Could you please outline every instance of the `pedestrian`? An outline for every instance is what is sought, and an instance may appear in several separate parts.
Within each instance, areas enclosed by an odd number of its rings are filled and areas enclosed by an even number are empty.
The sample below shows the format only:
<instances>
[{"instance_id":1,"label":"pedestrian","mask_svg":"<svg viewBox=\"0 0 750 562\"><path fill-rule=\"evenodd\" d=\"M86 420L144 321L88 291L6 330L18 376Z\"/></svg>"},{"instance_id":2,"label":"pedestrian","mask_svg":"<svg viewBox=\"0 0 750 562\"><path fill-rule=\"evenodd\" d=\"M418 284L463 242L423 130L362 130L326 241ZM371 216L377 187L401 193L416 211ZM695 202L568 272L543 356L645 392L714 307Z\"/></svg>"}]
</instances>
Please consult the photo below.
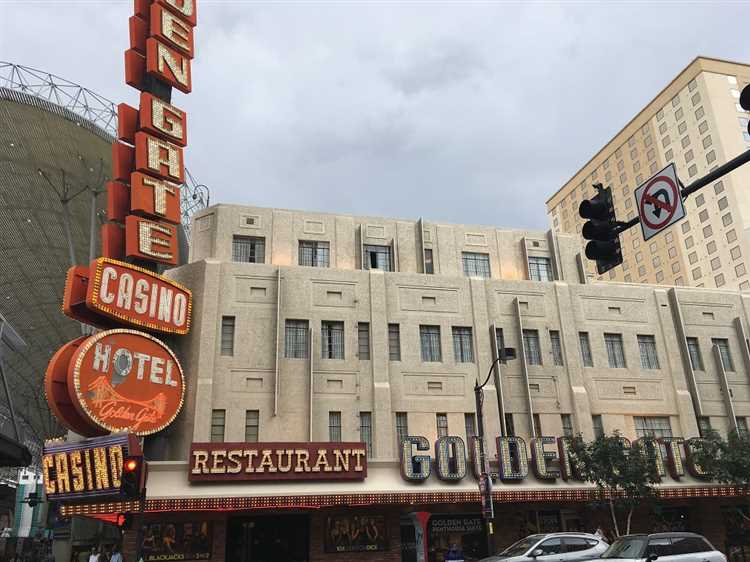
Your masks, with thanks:
<instances>
[{"instance_id":1,"label":"pedestrian","mask_svg":"<svg viewBox=\"0 0 750 562\"><path fill-rule=\"evenodd\" d=\"M111 553L110 560L109 562L123 562L123 559L121 554L117 545L113 545Z\"/></svg>"},{"instance_id":2,"label":"pedestrian","mask_svg":"<svg viewBox=\"0 0 750 562\"><path fill-rule=\"evenodd\" d=\"M88 562L99 562L99 548L96 547L92 547L90 556L89 557Z\"/></svg>"},{"instance_id":3,"label":"pedestrian","mask_svg":"<svg viewBox=\"0 0 750 562\"><path fill-rule=\"evenodd\" d=\"M445 562L464 562L464 557L462 552L460 548L457 544L453 543L450 548L445 557Z\"/></svg>"}]
</instances>

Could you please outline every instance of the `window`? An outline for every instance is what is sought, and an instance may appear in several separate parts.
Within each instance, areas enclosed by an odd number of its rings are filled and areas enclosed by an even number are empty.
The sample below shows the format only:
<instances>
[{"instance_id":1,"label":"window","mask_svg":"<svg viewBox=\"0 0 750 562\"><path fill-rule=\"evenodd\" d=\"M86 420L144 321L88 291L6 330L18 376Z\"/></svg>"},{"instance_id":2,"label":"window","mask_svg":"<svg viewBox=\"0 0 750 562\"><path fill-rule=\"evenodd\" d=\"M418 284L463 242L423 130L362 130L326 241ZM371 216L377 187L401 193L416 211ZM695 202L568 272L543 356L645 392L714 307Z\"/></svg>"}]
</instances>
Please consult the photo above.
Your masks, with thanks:
<instances>
[{"instance_id":1,"label":"window","mask_svg":"<svg viewBox=\"0 0 750 562\"><path fill-rule=\"evenodd\" d=\"M722 224L725 226L729 226L732 222L732 218L731 213L728 213L722 216Z\"/></svg>"},{"instance_id":2,"label":"window","mask_svg":"<svg viewBox=\"0 0 750 562\"><path fill-rule=\"evenodd\" d=\"M264 263L264 254L265 242L264 238L243 236L238 236L233 236L232 253L232 259L234 262L251 263Z\"/></svg>"},{"instance_id":3,"label":"window","mask_svg":"<svg viewBox=\"0 0 750 562\"><path fill-rule=\"evenodd\" d=\"M329 442L341 442L342 440L341 411L329 411Z\"/></svg>"},{"instance_id":4,"label":"window","mask_svg":"<svg viewBox=\"0 0 750 562\"><path fill-rule=\"evenodd\" d=\"M496 340L496 344L499 356L503 358L505 346L503 330L502 328L496 328L495 334Z\"/></svg>"},{"instance_id":5,"label":"window","mask_svg":"<svg viewBox=\"0 0 750 562\"><path fill-rule=\"evenodd\" d=\"M542 365L542 361L539 338L538 331L536 330L525 329L523 332L523 339L526 362L530 365Z\"/></svg>"},{"instance_id":6,"label":"window","mask_svg":"<svg viewBox=\"0 0 750 562\"><path fill-rule=\"evenodd\" d=\"M734 260L739 259L742 255L741 251L740 246L734 246L730 251L731 258Z\"/></svg>"},{"instance_id":7,"label":"window","mask_svg":"<svg viewBox=\"0 0 750 562\"><path fill-rule=\"evenodd\" d=\"M639 438L648 436L660 438L665 437L672 437L672 432L669 417L663 416L649 417L638 416L634 417L636 433Z\"/></svg>"},{"instance_id":8,"label":"window","mask_svg":"<svg viewBox=\"0 0 750 562\"><path fill-rule=\"evenodd\" d=\"M438 438L443 437L448 435L448 421L446 413L436 413L437 434Z\"/></svg>"},{"instance_id":9,"label":"window","mask_svg":"<svg viewBox=\"0 0 750 562\"><path fill-rule=\"evenodd\" d=\"M396 433L397 441L399 446L408 435L408 416L406 412L396 412Z\"/></svg>"},{"instance_id":10,"label":"window","mask_svg":"<svg viewBox=\"0 0 750 562\"><path fill-rule=\"evenodd\" d=\"M344 359L345 355L344 344L344 323L340 321L321 321L321 350L323 359Z\"/></svg>"},{"instance_id":11,"label":"window","mask_svg":"<svg viewBox=\"0 0 750 562\"><path fill-rule=\"evenodd\" d=\"M542 550L543 556L550 555L554 555L559 554L563 552L562 543L562 538L552 538L545 541L538 545L537 549Z\"/></svg>"},{"instance_id":12,"label":"window","mask_svg":"<svg viewBox=\"0 0 750 562\"><path fill-rule=\"evenodd\" d=\"M504 415L506 431L506 436L510 437L515 435L514 421L512 413L505 413Z\"/></svg>"},{"instance_id":13,"label":"window","mask_svg":"<svg viewBox=\"0 0 750 562\"><path fill-rule=\"evenodd\" d=\"M543 435L543 431L541 425L540 417L539 414L533 414L532 419L533 417L533 427L532 429L534 433L534 436L541 436Z\"/></svg>"},{"instance_id":14,"label":"window","mask_svg":"<svg viewBox=\"0 0 750 562\"><path fill-rule=\"evenodd\" d=\"M360 412L359 416L360 426L360 440L366 444L367 458L371 458L374 456L373 447L373 442L372 419L371 412Z\"/></svg>"},{"instance_id":15,"label":"window","mask_svg":"<svg viewBox=\"0 0 750 562\"><path fill-rule=\"evenodd\" d=\"M392 254L390 246L372 245L365 245L364 248L365 259L364 260L363 269L378 269L386 271L393 271L392 262Z\"/></svg>"},{"instance_id":16,"label":"window","mask_svg":"<svg viewBox=\"0 0 750 562\"><path fill-rule=\"evenodd\" d=\"M577 537L569 536L564 537L565 549L565 553L578 552L590 549L599 542L594 539L588 539Z\"/></svg>"},{"instance_id":17,"label":"window","mask_svg":"<svg viewBox=\"0 0 750 562\"><path fill-rule=\"evenodd\" d=\"M604 336L605 344L608 356L608 363L610 368L625 368L626 365L624 353L622 336L621 334L605 333Z\"/></svg>"},{"instance_id":18,"label":"window","mask_svg":"<svg viewBox=\"0 0 750 562\"><path fill-rule=\"evenodd\" d=\"M747 438L748 434L748 425L746 417L736 417L737 428L737 432L740 437Z\"/></svg>"},{"instance_id":19,"label":"window","mask_svg":"<svg viewBox=\"0 0 750 562\"><path fill-rule=\"evenodd\" d=\"M637 337L640 353L642 369L660 369L656 348L655 339L653 335L638 335Z\"/></svg>"},{"instance_id":20,"label":"window","mask_svg":"<svg viewBox=\"0 0 750 562\"><path fill-rule=\"evenodd\" d=\"M440 327L432 325L420 325L420 333L421 357L423 362L439 362L442 360L441 356L440 333Z\"/></svg>"},{"instance_id":21,"label":"window","mask_svg":"<svg viewBox=\"0 0 750 562\"><path fill-rule=\"evenodd\" d=\"M233 356L234 344L235 320L235 316L223 316L222 315L220 348L220 354L223 356Z\"/></svg>"},{"instance_id":22,"label":"window","mask_svg":"<svg viewBox=\"0 0 750 562\"><path fill-rule=\"evenodd\" d=\"M317 241L299 241L299 265L304 266L322 267L326 268L329 267L329 243Z\"/></svg>"},{"instance_id":23,"label":"window","mask_svg":"<svg viewBox=\"0 0 750 562\"><path fill-rule=\"evenodd\" d=\"M400 328L399 324L388 324L388 329L389 361L401 361L400 335Z\"/></svg>"},{"instance_id":24,"label":"window","mask_svg":"<svg viewBox=\"0 0 750 562\"><path fill-rule=\"evenodd\" d=\"M701 222L705 222L709 217L708 211L704 209L699 214L699 218Z\"/></svg>"},{"instance_id":25,"label":"window","mask_svg":"<svg viewBox=\"0 0 750 562\"><path fill-rule=\"evenodd\" d=\"M464 274L468 276L490 278L490 267L489 256L488 254L468 252L462 252L462 262Z\"/></svg>"},{"instance_id":26,"label":"window","mask_svg":"<svg viewBox=\"0 0 750 562\"><path fill-rule=\"evenodd\" d=\"M211 428L211 436L210 438L211 442L223 442L225 437L225 427L226 411L223 409L212 409Z\"/></svg>"},{"instance_id":27,"label":"window","mask_svg":"<svg viewBox=\"0 0 750 562\"><path fill-rule=\"evenodd\" d=\"M304 359L308 358L308 320L286 320L285 327L285 357L295 359Z\"/></svg>"},{"instance_id":28,"label":"window","mask_svg":"<svg viewBox=\"0 0 750 562\"><path fill-rule=\"evenodd\" d=\"M474 413L465 413L465 419L466 443L468 447L472 440L471 438L477 435L476 417Z\"/></svg>"},{"instance_id":29,"label":"window","mask_svg":"<svg viewBox=\"0 0 750 562\"><path fill-rule=\"evenodd\" d=\"M561 414L561 420L562 424L563 436L568 437L574 437L574 432L572 420L572 416L569 414Z\"/></svg>"},{"instance_id":30,"label":"window","mask_svg":"<svg viewBox=\"0 0 750 562\"><path fill-rule=\"evenodd\" d=\"M704 367L700 350L699 342L697 337L687 337L686 340L691 363L692 367L694 371L703 371Z\"/></svg>"},{"instance_id":31,"label":"window","mask_svg":"<svg viewBox=\"0 0 750 562\"><path fill-rule=\"evenodd\" d=\"M716 159L716 155L714 150L710 150L706 155L707 164L712 164Z\"/></svg>"},{"instance_id":32,"label":"window","mask_svg":"<svg viewBox=\"0 0 750 562\"><path fill-rule=\"evenodd\" d=\"M587 332L579 332L579 341L581 356L582 363L584 367L594 367L590 344L589 335Z\"/></svg>"},{"instance_id":33,"label":"window","mask_svg":"<svg viewBox=\"0 0 750 562\"><path fill-rule=\"evenodd\" d=\"M473 362L472 331L471 327L453 327L452 330L453 338L454 356L456 362Z\"/></svg>"},{"instance_id":34,"label":"window","mask_svg":"<svg viewBox=\"0 0 750 562\"><path fill-rule=\"evenodd\" d=\"M434 274L434 270L433 251L432 249L426 248L424 251L424 266L426 274Z\"/></svg>"},{"instance_id":35,"label":"window","mask_svg":"<svg viewBox=\"0 0 750 562\"><path fill-rule=\"evenodd\" d=\"M728 200L726 196L724 196L718 200L717 205L719 209L719 210L723 210L727 208L728 206Z\"/></svg>"},{"instance_id":36,"label":"window","mask_svg":"<svg viewBox=\"0 0 750 562\"><path fill-rule=\"evenodd\" d=\"M694 553L707 552L713 551L713 549L702 537L694 536L672 536L672 555L685 555Z\"/></svg>"},{"instance_id":37,"label":"window","mask_svg":"<svg viewBox=\"0 0 750 562\"><path fill-rule=\"evenodd\" d=\"M698 429L700 437L706 438L712 433L712 428L710 422L710 418L705 416L697 418Z\"/></svg>"},{"instance_id":38,"label":"window","mask_svg":"<svg viewBox=\"0 0 750 562\"><path fill-rule=\"evenodd\" d=\"M728 339L722 338L712 338L712 344L717 346L719 350L720 355L724 369L728 372L732 372L735 370L733 363L729 346Z\"/></svg>"},{"instance_id":39,"label":"window","mask_svg":"<svg viewBox=\"0 0 750 562\"><path fill-rule=\"evenodd\" d=\"M259 410L246 410L245 429L245 442L259 442Z\"/></svg>"},{"instance_id":40,"label":"window","mask_svg":"<svg viewBox=\"0 0 750 562\"><path fill-rule=\"evenodd\" d=\"M562 346L561 341L560 332L555 330L550 330L549 334L550 336L550 342L552 350L553 360L554 365L559 366L564 365Z\"/></svg>"},{"instance_id":41,"label":"window","mask_svg":"<svg viewBox=\"0 0 750 562\"><path fill-rule=\"evenodd\" d=\"M361 360L370 360L370 324L366 322L358 322L358 358Z\"/></svg>"},{"instance_id":42,"label":"window","mask_svg":"<svg viewBox=\"0 0 750 562\"><path fill-rule=\"evenodd\" d=\"M595 440L605 435L602 417L601 415L592 415L592 422Z\"/></svg>"},{"instance_id":43,"label":"window","mask_svg":"<svg viewBox=\"0 0 750 562\"><path fill-rule=\"evenodd\" d=\"M528 259L529 273L530 280L539 281L553 281L553 277L550 258L530 256Z\"/></svg>"}]
</instances>

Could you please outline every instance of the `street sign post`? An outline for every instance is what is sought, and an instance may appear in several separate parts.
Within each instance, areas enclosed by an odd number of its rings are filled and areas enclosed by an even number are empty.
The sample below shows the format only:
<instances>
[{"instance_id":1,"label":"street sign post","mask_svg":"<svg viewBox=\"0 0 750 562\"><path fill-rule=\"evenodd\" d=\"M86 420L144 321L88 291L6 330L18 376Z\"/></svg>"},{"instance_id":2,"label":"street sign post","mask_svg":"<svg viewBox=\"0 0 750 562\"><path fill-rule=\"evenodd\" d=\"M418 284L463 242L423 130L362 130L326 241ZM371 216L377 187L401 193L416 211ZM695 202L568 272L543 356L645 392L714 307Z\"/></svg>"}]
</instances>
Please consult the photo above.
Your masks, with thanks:
<instances>
[{"instance_id":1,"label":"street sign post","mask_svg":"<svg viewBox=\"0 0 750 562\"><path fill-rule=\"evenodd\" d=\"M685 211L680 190L679 182L674 164L670 162L668 166L650 178L634 192L636 203L645 242L662 231L685 217Z\"/></svg>"}]
</instances>

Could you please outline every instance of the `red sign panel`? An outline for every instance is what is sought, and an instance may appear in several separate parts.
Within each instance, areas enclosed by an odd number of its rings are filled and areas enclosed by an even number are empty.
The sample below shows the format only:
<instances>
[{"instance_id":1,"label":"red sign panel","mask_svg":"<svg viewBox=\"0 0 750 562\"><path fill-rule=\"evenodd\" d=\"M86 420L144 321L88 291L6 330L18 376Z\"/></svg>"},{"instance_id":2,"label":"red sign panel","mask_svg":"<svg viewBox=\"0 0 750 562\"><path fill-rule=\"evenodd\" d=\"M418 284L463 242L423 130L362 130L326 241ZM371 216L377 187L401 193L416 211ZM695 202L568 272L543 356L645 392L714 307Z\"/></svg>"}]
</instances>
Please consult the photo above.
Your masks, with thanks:
<instances>
[{"instance_id":1,"label":"red sign panel","mask_svg":"<svg viewBox=\"0 0 750 562\"><path fill-rule=\"evenodd\" d=\"M76 409L81 416L97 426L112 432L128 431L140 436L157 432L169 425L179 413L183 403L185 386L182 369L177 358L167 346L150 335L127 329L116 329L99 333L83 341L71 358L68 375L68 389Z\"/></svg>"},{"instance_id":2,"label":"red sign panel","mask_svg":"<svg viewBox=\"0 0 750 562\"><path fill-rule=\"evenodd\" d=\"M195 443L191 444L188 480L192 482L221 481L313 480L363 480L367 475L367 457L365 444L356 442L342 443L323 442L319 443L298 442L250 443Z\"/></svg>"}]
</instances>

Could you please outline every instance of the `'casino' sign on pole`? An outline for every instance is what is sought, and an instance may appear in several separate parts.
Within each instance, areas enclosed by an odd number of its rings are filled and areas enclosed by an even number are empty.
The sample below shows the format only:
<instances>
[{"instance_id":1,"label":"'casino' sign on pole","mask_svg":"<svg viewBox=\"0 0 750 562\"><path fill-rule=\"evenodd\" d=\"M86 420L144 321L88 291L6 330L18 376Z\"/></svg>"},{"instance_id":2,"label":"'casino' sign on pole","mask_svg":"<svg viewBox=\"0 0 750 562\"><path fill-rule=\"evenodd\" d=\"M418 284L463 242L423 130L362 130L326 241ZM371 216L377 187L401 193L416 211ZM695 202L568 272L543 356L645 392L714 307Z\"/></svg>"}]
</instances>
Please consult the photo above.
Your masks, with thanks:
<instances>
[{"instance_id":1,"label":"'casino' sign on pole","mask_svg":"<svg viewBox=\"0 0 750 562\"><path fill-rule=\"evenodd\" d=\"M69 342L57 351L48 365L45 382L48 404L62 425L81 436L104 439L109 432L125 432L138 436L153 434L170 425L183 405L185 386L182 368L172 350L156 337L160 334L184 335L189 331L192 308L190 290L157 273L159 264L174 265L179 264L178 229L180 222L180 188L185 176L183 154L187 141L187 115L172 103L172 87L186 94L192 89L191 64L194 54L195 0L134 0L134 14L129 20L130 49L125 52L125 82L141 91L139 108L118 105L118 137L112 148L112 180L107 185L107 223L101 228L102 256L88 264L69 268L64 293L63 312L71 318L105 331ZM45 473L55 474L56 491L65 483L62 452ZM72 482L83 482L78 475L78 451L71 452ZM121 455L108 453L109 464L122 462ZM112 475L119 474L121 466L109 466ZM79 486L74 485L69 492L74 495ZM53 482L45 482L50 493Z\"/></svg>"}]
</instances>

